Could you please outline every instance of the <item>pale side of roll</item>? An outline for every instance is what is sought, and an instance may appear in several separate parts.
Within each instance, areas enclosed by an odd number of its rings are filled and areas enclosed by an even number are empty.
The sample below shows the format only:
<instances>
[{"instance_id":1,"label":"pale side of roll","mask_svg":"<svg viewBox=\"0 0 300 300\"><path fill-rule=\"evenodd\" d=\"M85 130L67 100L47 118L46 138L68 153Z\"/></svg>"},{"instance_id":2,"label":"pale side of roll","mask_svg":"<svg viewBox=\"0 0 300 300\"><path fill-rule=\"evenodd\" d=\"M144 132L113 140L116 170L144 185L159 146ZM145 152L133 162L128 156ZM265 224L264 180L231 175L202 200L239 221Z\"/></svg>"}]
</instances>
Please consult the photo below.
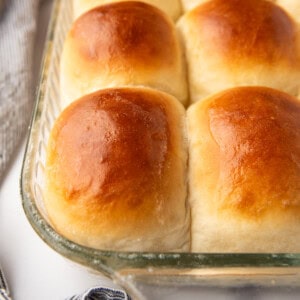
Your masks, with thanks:
<instances>
[{"instance_id":1,"label":"pale side of roll","mask_svg":"<svg viewBox=\"0 0 300 300\"><path fill-rule=\"evenodd\" d=\"M171 19L157 8L141 2L128 1L100 6L86 13L74 22L64 43L61 61L61 70L60 74L62 102L65 107L74 100L86 94L105 88L131 86L141 86L153 88L170 94L186 105L188 98L188 93L186 73L186 67L176 28Z\"/></svg>"},{"instance_id":2,"label":"pale side of roll","mask_svg":"<svg viewBox=\"0 0 300 300\"><path fill-rule=\"evenodd\" d=\"M69 106L60 114L53 127L47 149L45 200L45 206L51 222L57 231L67 238L79 244L99 249L125 251L189 251L190 233L190 213L187 201L187 149L184 108L178 100L168 94L145 88L123 88L102 90L85 96Z\"/></svg>"},{"instance_id":3,"label":"pale side of roll","mask_svg":"<svg viewBox=\"0 0 300 300\"><path fill-rule=\"evenodd\" d=\"M210 0L181 0L182 4L182 5L183 12L186 12L193 9L197 6L209 1Z\"/></svg>"},{"instance_id":4,"label":"pale side of roll","mask_svg":"<svg viewBox=\"0 0 300 300\"><path fill-rule=\"evenodd\" d=\"M300 23L300 1L298 0L274 0L274 2L280 6L287 11L287 12L296 22Z\"/></svg>"},{"instance_id":5,"label":"pale side of roll","mask_svg":"<svg viewBox=\"0 0 300 300\"><path fill-rule=\"evenodd\" d=\"M181 4L180 0L140 0L140 2L142 2L147 3L156 7L160 9L170 16L175 22L180 16L181 14ZM93 8L94 8L100 5L117 2L122 2L127 0L73 0L73 3L74 17L77 18L82 14Z\"/></svg>"},{"instance_id":6,"label":"pale side of roll","mask_svg":"<svg viewBox=\"0 0 300 300\"><path fill-rule=\"evenodd\" d=\"M228 88L239 86L265 86L281 90L293 95L297 95L300 84L300 44L299 25L293 21L285 11L271 2L262 0L211 0L199 6L185 14L178 23L178 27L184 42L187 60L191 102L196 102L212 94Z\"/></svg>"},{"instance_id":7,"label":"pale side of roll","mask_svg":"<svg viewBox=\"0 0 300 300\"><path fill-rule=\"evenodd\" d=\"M188 121L189 149L189 188L192 222L191 231L193 252L264 252L273 253L286 252L291 253L300 251L300 103L293 97L280 91L263 87L242 87L227 90L212 96L190 106L187 113Z\"/></svg>"}]
</instances>

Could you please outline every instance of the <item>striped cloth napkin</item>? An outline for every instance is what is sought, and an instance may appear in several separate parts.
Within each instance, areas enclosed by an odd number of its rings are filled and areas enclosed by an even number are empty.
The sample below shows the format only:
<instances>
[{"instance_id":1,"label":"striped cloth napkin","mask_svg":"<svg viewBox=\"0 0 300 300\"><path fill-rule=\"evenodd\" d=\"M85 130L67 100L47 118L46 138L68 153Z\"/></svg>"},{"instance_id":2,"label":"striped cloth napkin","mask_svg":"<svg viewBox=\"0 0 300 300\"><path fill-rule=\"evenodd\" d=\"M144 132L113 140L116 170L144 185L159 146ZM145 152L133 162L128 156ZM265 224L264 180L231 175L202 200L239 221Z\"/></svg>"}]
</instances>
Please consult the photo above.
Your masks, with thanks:
<instances>
[{"instance_id":1,"label":"striped cloth napkin","mask_svg":"<svg viewBox=\"0 0 300 300\"><path fill-rule=\"evenodd\" d=\"M130 296L129 296L124 292L120 290L117 290L109 288L99 287L95 287L88 290L82 294L80 295L76 295L70 298L66 299L67 300L131 300Z\"/></svg>"},{"instance_id":2,"label":"striped cloth napkin","mask_svg":"<svg viewBox=\"0 0 300 300\"><path fill-rule=\"evenodd\" d=\"M6 280L2 271L1 266L0 267L0 300L11 300L9 291L6 281Z\"/></svg>"},{"instance_id":3,"label":"striped cloth napkin","mask_svg":"<svg viewBox=\"0 0 300 300\"><path fill-rule=\"evenodd\" d=\"M6 169L17 147L25 133L28 125L33 103L34 89L32 80L33 60L33 50L39 0L20 0L8 1L0 0L0 7L5 1L4 8L0 17L0 114L0 183Z\"/></svg>"}]
</instances>

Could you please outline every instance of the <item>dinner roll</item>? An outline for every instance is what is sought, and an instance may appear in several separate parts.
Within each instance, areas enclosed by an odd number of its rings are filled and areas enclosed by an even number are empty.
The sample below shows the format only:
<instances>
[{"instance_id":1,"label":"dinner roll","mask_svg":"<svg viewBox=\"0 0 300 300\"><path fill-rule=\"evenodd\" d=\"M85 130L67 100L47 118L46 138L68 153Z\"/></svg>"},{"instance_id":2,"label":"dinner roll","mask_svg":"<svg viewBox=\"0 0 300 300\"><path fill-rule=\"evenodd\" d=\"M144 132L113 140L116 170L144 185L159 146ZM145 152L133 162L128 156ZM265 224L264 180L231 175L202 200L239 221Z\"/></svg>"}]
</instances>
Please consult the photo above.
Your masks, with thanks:
<instances>
[{"instance_id":1,"label":"dinner roll","mask_svg":"<svg viewBox=\"0 0 300 300\"><path fill-rule=\"evenodd\" d=\"M268 1L260 0L212 0L201 5L189 12L180 20L178 25L185 44L190 85L191 102L195 102L214 93L231 87L247 85L252 86L258 85L270 87L285 91L293 95L297 94L300 85L299 32L299 27L280 7Z\"/></svg>"},{"instance_id":2,"label":"dinner roll","mask_svg":"<svg viewBox=\"0 0 300 300\"><path fill-rule=\"evenodd\" d=\"M300 252L300 102L295 98L280 91L264 87L238 87L221 92L191 106L188 110L188 133L190 142L189 149L189 188L192 217L192 252Z\"/></svg>"},{"instance_id":3,"label":"dinner roll","mask_svg":"<svg viewBox=\"0 0 300 300\"><path fill-rule=\"evenodd\" d=\"M187 204L186 178L187 156L187 148L185 126L185 111L181 103L168 94L145 88L122 88L102 90L85 96L74 102L63 111L55 122L47 148L45 206L51 222L58 232L76 243L99 249L133 251L174 251L189 250L189 210Z\"/></svg>"},{"instance_id":4,"label":"dinner roll","mask_svg":"<svg viewBox=\"0 0 300 300\"><path fill-rule=\"evenodd\" d=\"M169 18L157 8L141 2L128 1L100 6L88 12L75 21L65 41L61 61L61 88L62 100L65 106L82 96L102 88L129 86L142 86L151 87L168 93L179 99L182 103L186 103L188 97L185 67L181 46L179 42L175 26Z\"/></svg>"},{"instance_id":5,"label":"dinner roll","mask_svg":"<svg viewBox=\"0 0 300 300\"><path fill-rule=\"evenodd\" d=\"M181 4L180 0L140 0L140 2L148 3L149 4L157 7L163 11L170 16L173 20L177 20L181 14ZM79 17L80 15L97 6L109 3L120 2L127 1L125 0L73 0L73 4L74 14L75 18Z\"/></svg>"}]
</instances>

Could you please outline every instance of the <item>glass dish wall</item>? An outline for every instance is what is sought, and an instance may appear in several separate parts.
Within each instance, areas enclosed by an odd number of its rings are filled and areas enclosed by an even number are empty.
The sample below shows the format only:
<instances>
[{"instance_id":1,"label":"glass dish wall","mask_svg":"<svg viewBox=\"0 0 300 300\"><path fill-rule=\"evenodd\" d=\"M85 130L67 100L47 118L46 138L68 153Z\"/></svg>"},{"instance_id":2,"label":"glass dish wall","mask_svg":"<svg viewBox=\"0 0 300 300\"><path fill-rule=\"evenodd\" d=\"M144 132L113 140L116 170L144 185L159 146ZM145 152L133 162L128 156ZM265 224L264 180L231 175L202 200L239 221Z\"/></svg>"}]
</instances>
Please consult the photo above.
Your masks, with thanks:
<instances>
[{"instance_id":1,"label":"glass dish wall","mask_svg":"<svg viewBox=\"0 0 300 300\"><path fill-rule=\"evenodd\" d=\"M50 225L43 204L43 182L46 145L53 122L60 112L59 87L59 63L63 42L72 20L72 13L71 0L64 1L56 0L54 6L45 49L44 61L38 91L22 168L21 181L21 191L24 210L29 221L39 236L52 248L62 255L71 260L87 267L95 271L103 273L115 279L139 298L143 298L142 293L147 294L147 290L153 287L172 286L180 287L189 286L209 286L228 287L249 285L263 288L270 287L296 287L300 285L300 254L245 254L165 253L136 253L105 251L91 249L72 242L59 235Z\"/></svg>"}]
</instances>

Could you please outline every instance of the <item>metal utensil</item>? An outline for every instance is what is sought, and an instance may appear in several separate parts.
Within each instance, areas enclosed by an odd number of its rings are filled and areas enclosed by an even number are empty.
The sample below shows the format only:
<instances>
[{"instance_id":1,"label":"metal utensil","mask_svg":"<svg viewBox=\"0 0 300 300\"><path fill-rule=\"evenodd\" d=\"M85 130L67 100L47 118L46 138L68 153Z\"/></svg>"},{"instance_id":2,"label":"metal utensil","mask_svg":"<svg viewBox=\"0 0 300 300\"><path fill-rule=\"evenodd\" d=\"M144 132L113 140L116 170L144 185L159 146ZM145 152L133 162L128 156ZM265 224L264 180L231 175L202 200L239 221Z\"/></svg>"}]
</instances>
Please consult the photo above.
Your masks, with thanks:
<instances>
[{"instance_id":1,"label":"metal utensil","mask_svg":"<svg viewBox=\"0 0 300 300\"><path fill-rule=\"evenodd\" d=\"M0 300L11 300L9 291L6 280L3 273L1 269L1 266L0 268Z\"/></svg>"}]
</instances>

